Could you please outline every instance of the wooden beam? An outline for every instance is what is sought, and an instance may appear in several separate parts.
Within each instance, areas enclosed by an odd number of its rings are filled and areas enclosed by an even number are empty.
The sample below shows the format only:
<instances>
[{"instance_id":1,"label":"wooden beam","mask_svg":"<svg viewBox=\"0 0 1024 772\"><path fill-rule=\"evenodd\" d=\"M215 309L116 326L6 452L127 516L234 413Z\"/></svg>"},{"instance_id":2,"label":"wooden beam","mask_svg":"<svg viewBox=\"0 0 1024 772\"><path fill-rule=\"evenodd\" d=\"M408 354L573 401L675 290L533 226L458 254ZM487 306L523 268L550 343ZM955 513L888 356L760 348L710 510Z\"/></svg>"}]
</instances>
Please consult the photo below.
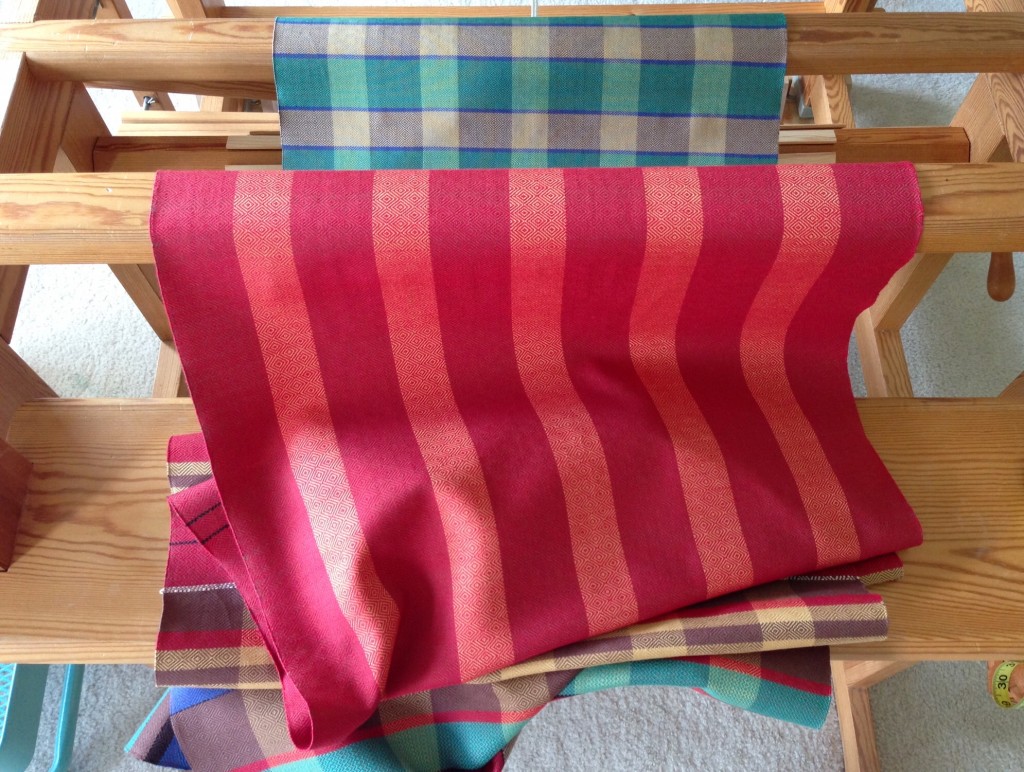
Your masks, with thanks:
<instances>
[{"instance_id":1,"label":"wooden beam","mask_svg":"<svg viewBox=\"0 0 1024 772\"><path fill-rule=\"evenodd\" d=\"M90 96L81 84L75 84L75 94L62 141L62 147L69 163L77 172L90 172L95 170L95 147L100 139L109 139L109 133ZM112 265L110 268L159 338L163 340L171 340L169 323L161 299L153 265Z\"/></svg>"},{"instance_id":2,"label":"wooden beam","mask_svg":"<svg viewBox=\"0 0 1024 772\"><path fill-rule=\"evenodd\" d=\"M876 4L876 0L824 0L824 4L826 12L840 13L849 12L867 12L873 10Z\"/></svg>"},{"instance_id":3,"label":"wooden beam","mask_svg":"<svg viewBox=\"0 0 1024 772\"><path fill-rule=\"evenodd\" d=\"M281 165L280 134L188 137L176 135L181 126L200 126L210 131L218 124L211 122L193 124L189 113L177 113L184 119L184 124L160 123L171 129L172 135L118 136L99 140L94 147L95 171L138 172L165 169L222 169L228 166L249 165ZM943 127L847 130L820 129L810 126L806 129L780 131L779 149L782 163L808 163L819 156L828 156L828 162L906 161L924 163L956 162L967 158L969 147L964 130ZM274 114L269 115L275 119L258 125L275 131L279 125ZM225 132L233 132L240 124L224 120Z\"/></svg>"},{"instance_id":4,"label":"wooden beam","mask_svg":"<svg viewBox=\"0 0 1024 772\"><path fill-rule=\"evenodd\" d=\"M109 138L109 132L91 97L83 85L75 84L71 105L61 142L61 148L74 170L80 172L91 172L96 171L94 163L94 149L99 138Z\"/></svg>"},{"instance_id":5,"label":"wooden beam","mask_svg":"<svg viewBox=\"0 0 1024 772\"><path fill-rule=\"evenodd\" d=\"M0 175L0 265L71 263L151 263L153 258L148 229L154 175L142 173L82 175ZM975 252L985 250L1011 251L1024 249L1024 166L1013 164L928 164L916 166L925 213L920 249L927 252Z\"/></svg>"},{"instance_id":6,"label":"wooden beam","mask_svg":"<svg viewBox=\"0 0 1024 772\"><path fill-rule=\"evenodd\" d=\"M188 390L185 381L180 359L175 347L173 341L161 341L152 394L153 398L165 398L188 397Z\"/></svg>"},{"instance_id":7,"label":"wooden beam","mask_svg":"<svg viewBox=\"0 0 1024 772\"><path fill-rule=\"evenodd\" d=\"M7 343L0 341L0 379L4 385L0 392L0 438L5 435L12 418L17 409L26 402L34 399L56 397L55 392L40 377Z\"/></svg>"},{"instance_id":8,"label":"wooden beam","mask_svg":"<svg viewBox=\"0 0 1024 772\"><path fill-rule=\"evenodd\" d=\"M951 122L951 126L963 128L970 143L970 161L982 163L993 161L1008 161L1012 160L1006 140L997 114L988 79L980 74L975 80Z\"/></svg>"},{"instance_id":9,"label":"wooden beam","mask_svg":"<svg viewBox=\"0 0 1024 772\"><path fill-rule=\"evenodd\" d=\"M910 661L866 661L852 662L844 662L846 679L848 684L851 688L868 688L912 667L917 663Z\"/></svg>"},{"instance_id":10,"label":"wooden beam","mask_svg":"<svg viewBox=\"0 0 1024 772\"><path fill-rule=\"evenodd\" d=\"M73 83L43 83L31 73L27 57L22 53L0 51L0 173L49 172L53 170L74 92ZM0 9L0 22L24 23L62 18L91 18L93 4L87 0L19 0ZM11 341L27 274L25 266L0 268L0 340Z\"/></svg>"},{"instance_id":11,"label":"wooden beam","mask_svg":"<svg viewBox=\"0 0 1024 772\"><path fill-rule=\"evenodd\" d=\"M810 105L815 123L825 123L838 125L847 128L853 128L855 124L849 90L845 75L805 75L803 81L805 102Z\"/></svg>"},{"instance_id":12,"label":"wooden beam","mask_svg":"<svg viewBox=\"0 0 1024 772\"><path fill-rule=\"evenodd\" d=\"M1000 399L1005 399L1019 401L1024 401L1024 371L1000 394Z\"/></svg>"},{"instance_id":13,"label":"wooden beam","mask_svg":"<svg viewBox=\"0 0 1024 772\"><path fill-rule=\"evenodd\" d=\"M0 341L0 382L4 386L0 391L0 571L6 571L11 562L17 530L27 491L31 463L17 450L4 440L13 415L22 404L28 400L57 396L5 341Z\"/></svg>"},{"instance_id":14,"label":"wooden beam","mask_svg":"<svg viewBox=\"0 0 1024 772\"><path fill-rule=\"evenodd\" d=\"M899 330L952 258L952 253L945 254L918 254L905 266L897 272L887 286L883 289L871 310L874 323L878 329Z\"/></svg>"},{"instance_id":15,"label":"wooden beam","mask_svg":"<svg viewBox=\"0 0 1024 772\"><path fill-rule=\"evenodd\" d=\"M95 16L96 19L133 19L132 15L125 0L97 0L98 4ZM165 92L146 92L136 91L135 96L140 105L145 105L147 97L153 101L150 109L169 111L174 111L175 107L169 95Z\"/></svg>"},{"instance_id":16,"label":"wooden beam","mask_svg":"<svg viewBox=\"0 0 1024 772\"><path fill-rule=\"evenodd\" d=\"M11 564L15 546L18 526L27 495L29 480L32 467L31 463L0 437L0 571L6 571Z\"/></svg>"},{"instance_id":17,"label":"wooden beam","mask_svg":"<svg viewBox=\"0 0 1024 772\"><path fill-rule=\"evenodd\" d=\"M243 147L235 149L227 138L207 137L191 138L183 136L149 137L117 137L98 143L95 155L97 171L128 172L154 171L161 169L223 169L228 166L245 165L280 165L282 161L279 137L259 137L259 140L277 140L268 144L272 147L264 149Z\"/></svg>"},{"instance_id":18,"label":"wooden beam","mask_svg":"<svg viewBox=\"0 0 1024 772\"><path fill-rule=\"evenodd\" d=\"M172 15L178 18L191 18L200 19L208 17L202 0L168 0L168 4L170 8ZM286 13L279 15L288 15Z\"/></svg>"},{"instance_id":19,"label":"wooden beam","mask_svg":"<svg viewBox=\"0 0 1024 772\"><path fill-rule=\"evenodd\" d=\"M877 750L869 695L867 689L852 687L848 683L844 664L840 661L832 661L833 689L843 749L845 772L880 772L881 768Z\"/></svg>"},{"instance_id":20,"label":"wooden beam","mask_svg":"<svg viewBox=\"0 0 1024 772\"><path fill-rule=\"evenodd\" d=\"M158 283L153 265L114 265L109 266L111 270L138 308L148 323L161 341L172 341L170 325L160 296Z\"/></svg>"},{"instance_id":21,"label":"wooden beam","mask_svg":"<svg viewBox=\"0 0 1024 772\"><path fill-rule=\"evenodd\" d=\"M864 379L868 396L875 398L890 397L913 397L913 390L899 329L880 329L874 321L872 309L867 309L857 318L854 328L856 343L860 357Z\"/></svg>"},{"instance_id":22,"label":"wooden beam","mask_svg":"<svg viewBox=\"0 0 1024 772\"><path fill-rule=\"evenodd\" d=\"M1003 72L998 68L987 68L989 71L986 77L989 83L997 119L1006 140L1010 153L1015 161L1024 163L1024 77L1019 73ZM1003 12L1024 13L1024 0L968 0L968 7L973 11L990 13Z\"/></svg>"},{"instance_id":23,"label":"wooden beam","mask_svg":"<svg viewBox=\"0 0 1024 772\"><path fill-rule=\"evenodd\" d=\"M133 111L122 114L122 121L116 135L120 137L153 136L181 136L198 137L245 136L253 134L280 134L279 116L274 113L244 113L236 112L222 113L182 111L172 115L158 112Z\"/></svg>"},{"instance_id":24,"label":"wooden beam","mask_svg":"<svg viewBox=\"0 0 1024 772\"><path fill-rule=\"evenodd\" d=\"M89 82L110 87L257 98L275 98L272 61L272 20L206 20L70 21L0 26L0 50L26 52L34 73L39 79ZM1024 71L1024 14L897 13L873 14L797 14L787 17L788 71L797 74L829 74L933 72ZM444 8L453 15L479 15L473 7ZM397 15L406 9L371 9L378 15Z\"/></svg>"},{"instance_id":25,"label":"wooden beam","mask_svg":"<svg viewBox=\"0 0 1024 772\"><path fill-rule=\"evenodd\" d=\"M836 139L836 162L843 163L901 161L920 163L966 163L970 156L970 142L963 128L949 127L894 127L860 129L842 128L835 129Z\"/></svg>"},{"instance_id":26,"label":"wooden beam","mask_svg":"<svg viewBox=\"0 0 1024 772\"><path fill-rule=\"evenodd\" d=\"M8 439L35 465L12 571L0 579L0 659L25 662L150 662L160 613L159 593L167 554L168 523L165 455L168 436L199 430L193 408L188 400L49 400L25 404L17 413ZM906 578L877 587L889 608L890 634L886 641L833 648L832 658L864 660L978 659L1017 658L1024 654L1024 476L1024 404L1003 400L895 400L859 400L858 406L867 434L923 522L925 544L905 552Z\"/></svg>"}]
</instances>

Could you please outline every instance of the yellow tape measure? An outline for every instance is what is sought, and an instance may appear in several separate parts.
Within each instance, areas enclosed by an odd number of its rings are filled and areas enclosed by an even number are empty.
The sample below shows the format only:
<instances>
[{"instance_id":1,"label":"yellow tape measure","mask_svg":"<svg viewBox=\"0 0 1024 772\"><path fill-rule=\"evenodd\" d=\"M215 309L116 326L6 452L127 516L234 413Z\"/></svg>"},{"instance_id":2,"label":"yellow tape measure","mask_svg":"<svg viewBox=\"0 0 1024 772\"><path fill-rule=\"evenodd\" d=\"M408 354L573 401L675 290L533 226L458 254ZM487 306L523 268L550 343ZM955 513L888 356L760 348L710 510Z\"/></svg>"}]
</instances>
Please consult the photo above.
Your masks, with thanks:
<instances>
[{"instance_id":1,"label":"yellow tape measure","mask_svg":"<svg viewBox=\"0 0 1024 772\"><path fill-rule=\"evenodd\" d=\"M1008 709L1014 709L1024 707L1024 700L1015 703L1010 692L1010 683L1011 675L1017 666L1024 663L1017 661L1004 661L999 664L993 673L991 689L993 698L1000 707Z\"/></svg>"}]
</instances>

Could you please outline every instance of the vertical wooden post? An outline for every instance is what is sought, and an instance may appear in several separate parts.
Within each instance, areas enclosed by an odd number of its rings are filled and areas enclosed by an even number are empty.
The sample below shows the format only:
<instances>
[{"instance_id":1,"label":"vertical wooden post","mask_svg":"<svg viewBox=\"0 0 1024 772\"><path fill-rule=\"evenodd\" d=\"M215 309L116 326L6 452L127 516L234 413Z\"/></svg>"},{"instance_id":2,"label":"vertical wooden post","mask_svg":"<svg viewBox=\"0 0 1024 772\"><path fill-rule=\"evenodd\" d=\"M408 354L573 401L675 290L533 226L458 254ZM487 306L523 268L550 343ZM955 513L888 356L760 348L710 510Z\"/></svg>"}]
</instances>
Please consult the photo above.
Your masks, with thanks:
<instances>
[{"instance_id":1,"label":"vertical wooden post","mask_svg":"<svg viewBox=\"0 0 1024 772\"><path fill-rule=\"evenodd\" d=\"M29 461L5 441L10 420L18 406L30 399L56 396L52 390L4 341L0 341L0 424L0 570L6 571L12 560L18 523L28 488L31 466Z\"/></svg>"},{"instance_id":2,"label":"vertical wooden post","mask_svg":"<svg viewBox=\"0 0 1024 772\"><path fill-rule=\"evenodd\" d=\"M98 4L96 12L96 19L103 19L110 18L117 19L129 19L133 18L125 0L97 0ZM159 110L175 110L174 106L169 95L165 92L145 92L135 91L135 96L139 103L145 107L147 98L152 100L150 107Z\"/></svg>"},{"instance_id":3,"label":"vertical wooden post","mask_svg":"<svg viewBox=\"0 0 1024 772\"><path fill-rule=\"evenodd\" d=\"M849 90L846 77L840 74L811 74L803 77L804 91L804 99L811 107L816 123L837 125L847 128L853 128L855 124ZM826 13L847 13L868 12L874 9L876 0L824 0Z\"/></svg>"},{"instance_id":4,"label":"vertical wooden post","mask_svg":"<svg viewBox=\"0 0 1024 772\"><path fill-rule=\"evenodd\" d=\"M45 83L37 80L29 70L26 56L18 53L2 53L0 57L0 173L49 172L53 170L71 101L72 83ZM0 11L0 22L10 23L67 18L91 18L93 9L93 0L5 0ZM0 339L9 342L12 336L27 274L27 267L16 266L0 268Z\"/></svg>"},{"instance_id":5,"label":"vertical wooden post","mask_svg":"<svg viewBox=\"0 0 1024 772\"><path fill-rule=\"evenodd\" d=\"M74 83L44 83L33 77L24 54L3 52L0 56L0 173L49 172L54 169L75 89ZM0 570L6 570L12 559L17 525L27 489L31 464L4 440L10 419L18 405L30 398L54 396L53 392L9 346L27 274L27 266L0 268ZM5 23L57 19L91 18L95 0L5 0L0 11L0 21Z\"/></svg>"},{"instance_id":6,"label":"vertical wooden post","mask_svg":"<svg viewBox=\"0 0 1024 772\"><path fill-rule=\"evenodd\" d=\"M203 19L208 17L202 0L167 0L172 13L176 18L184 18ZM201 111L208 112L237 112L242 110L244 100L230 97L202 96L199 101Z\"/></svg>"},{"instance_id":7,"label":"vertical wooden post","mask_svg":"<svg viewBox=\"0 0 1024 772\"><path fill-rule=\"evenodd\" d=\"M139 309L161 341L161 353L157 366L153 396L183 396L184 385L180 363L174 349L169 322L161 299L157 277L153 265L109 265L110 269ZM75 172L95 172L94 149L98 138L109 138L109 133L90 96L81 83L76 85L61 146L64 156Z\"/></svg>"}]
</instances>

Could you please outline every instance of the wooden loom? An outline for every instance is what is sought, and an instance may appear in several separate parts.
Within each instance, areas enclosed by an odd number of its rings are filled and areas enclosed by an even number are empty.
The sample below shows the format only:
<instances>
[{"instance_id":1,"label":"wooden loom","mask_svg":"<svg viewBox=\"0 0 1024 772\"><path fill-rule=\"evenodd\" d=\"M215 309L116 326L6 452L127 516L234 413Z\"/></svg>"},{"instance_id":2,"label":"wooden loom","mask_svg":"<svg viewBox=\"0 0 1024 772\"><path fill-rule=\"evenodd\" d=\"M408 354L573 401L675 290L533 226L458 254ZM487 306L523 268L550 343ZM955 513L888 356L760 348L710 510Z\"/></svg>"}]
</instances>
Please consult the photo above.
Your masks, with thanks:
<instances>
[{"instance_id":1,"label":"wooden loom","mask_svg":"<svg viewBox=\"0 0 1024 772\"><path fill-rule=\"evenodd\" d=\"M180 371L153 273L147 224L154 169L280 163L274 114L153 113L138 137L110 137L82 82L159 94L171 91L235 98L272 98L271 22L254 11L205 21L83 21L95 4L86 0L24 0L13 20L38 23L0 28L3 124L0 133L0 330L8 341L27 264L109 263L163 342L152 400L60 400L3 340L0 345L0 505L0 558L12 568L0 578L0 659L21 662L150 663L160 610L159 596L167 543L165 448L168 435L198 430L190 400L183 398ZM1024 656L1024 390L1020 378L998 399L947 400L894 398L860 400L865 429L925 525L925 545L906 554L906 579L880 588L890 609L891 633L885 642L834 648L834 670L848 769L877 769L865 686L908 663L929 659L993 659ZM1019 76L994 77L1007 97L996 101L976 83L954 128L860 130L840 128L787 129L779 136L783 161L911 160L917 162L926 213L921 257L894 279L858 331L869 355L865 359L870 394L909 397L898 328L952 252L1024 250L1024 164L963 164L990 156L1009 161L1001 149L1024 122ZM1024 14L814 14L817 4L755 4L758 11L783 10L789 15L789 72L796 73L952 72L1024 72ZM520 8L346 9L348 15L522 15ZM705 12L710 6L543 7L543 14ZM807 82L832 120L849 110L837 75ZM711 10L752 10L732 4Z\"/></svg>"}]
</instances>

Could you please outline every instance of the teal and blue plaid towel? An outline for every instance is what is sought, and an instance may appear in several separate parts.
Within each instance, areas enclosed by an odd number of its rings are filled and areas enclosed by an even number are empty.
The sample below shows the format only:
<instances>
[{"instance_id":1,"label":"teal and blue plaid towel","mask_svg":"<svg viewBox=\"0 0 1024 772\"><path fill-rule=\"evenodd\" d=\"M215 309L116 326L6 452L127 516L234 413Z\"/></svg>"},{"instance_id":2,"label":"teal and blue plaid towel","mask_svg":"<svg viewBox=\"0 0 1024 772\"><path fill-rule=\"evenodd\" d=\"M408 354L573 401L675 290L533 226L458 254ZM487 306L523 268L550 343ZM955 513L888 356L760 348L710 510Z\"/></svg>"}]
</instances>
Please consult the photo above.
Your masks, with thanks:
<instances>
[{"instance_id":1,"label":"teal and blue plaid towel","mask_svg":"<svg viewBox=\"0 0 1024 772\"><path fill-rule=\"evenodd\" d=\"M785 16L779 15L742 15L457 19L278 19L274 39L274 62L281 118L285 169L600 167L775 163L786 56Z\"/></svg>"}]
</instances>

